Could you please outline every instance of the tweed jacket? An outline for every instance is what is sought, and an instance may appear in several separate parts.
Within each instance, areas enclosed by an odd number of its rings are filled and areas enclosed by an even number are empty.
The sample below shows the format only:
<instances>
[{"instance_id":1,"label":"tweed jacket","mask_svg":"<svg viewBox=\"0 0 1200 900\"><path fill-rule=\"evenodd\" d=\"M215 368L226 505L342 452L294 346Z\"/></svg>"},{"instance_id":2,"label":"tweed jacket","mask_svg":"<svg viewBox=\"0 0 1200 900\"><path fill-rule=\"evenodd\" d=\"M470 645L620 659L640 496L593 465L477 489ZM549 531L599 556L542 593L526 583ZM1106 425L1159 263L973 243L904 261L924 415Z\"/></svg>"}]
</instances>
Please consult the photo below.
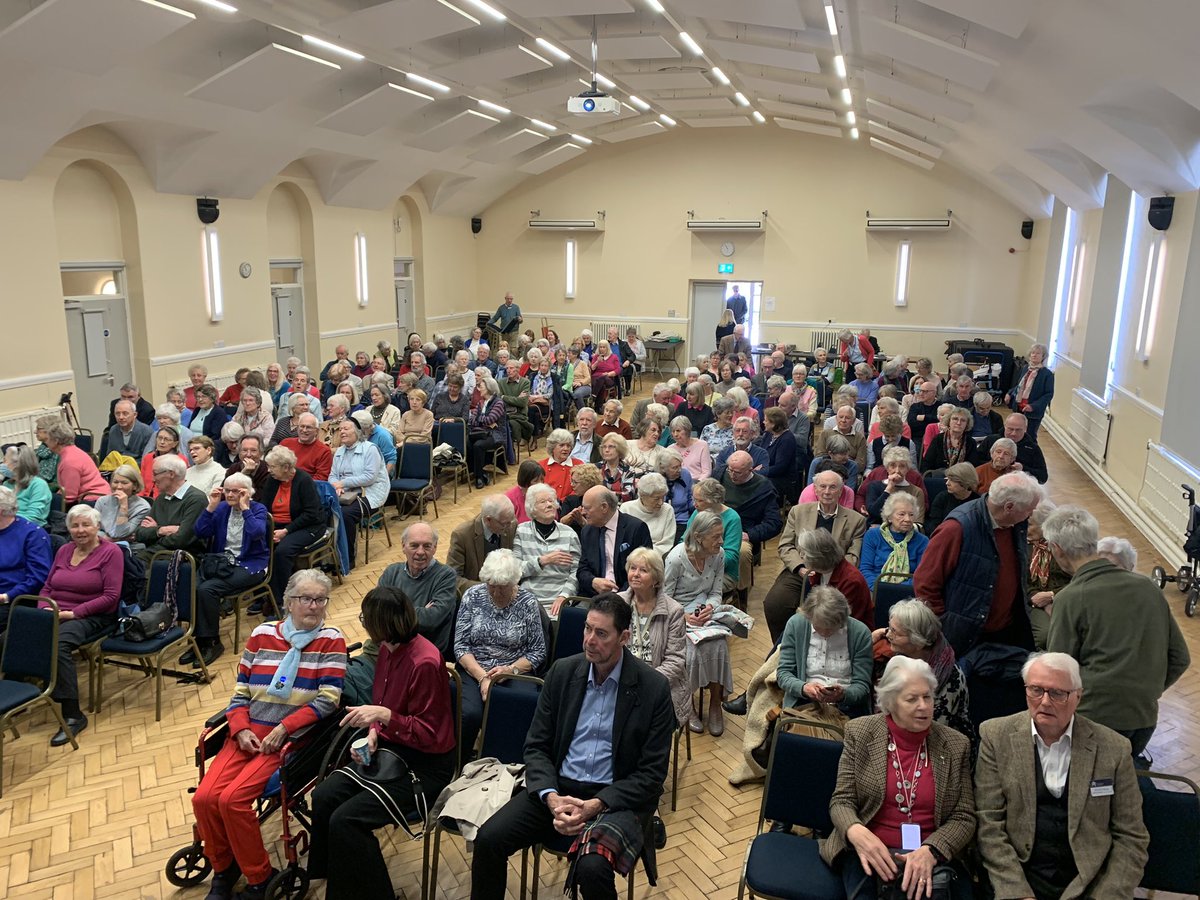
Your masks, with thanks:
<instances>
[{"instance_id":1,"label":"tweed jacket","mask_svg":"<svg viewBox=\"0 0 1200 900\"><path fill-rule=\"evenodd\" d=\"M485 540L482 517L478 516L457 526L452 533L446 564L457 573L457 591L460 598L467 589L479 583L479 571L490 548ZM514 540L513 535L501 535L501 549L512 549Z\"/></svg>"},{"instance_id":2,"label":"tweed jacket","mask_svg":"<svg viewBox=\"0 0 1200 900\"><path fill-rule=\"evenodd\" d=\"M796 541L799 533L816 529L819 503L800 503L791 508L779 540L778 552L785 567L793 572L804 561L797 549ZM862 542L867 528L866 519L858 512L839 505L834 522L832 534L838 546L842 548L848 561L857 566L860 560Z\"/></svg>"},{"instance_id":3,"label":"tweed jacket","mask_svg":"<svg viewBox=\"0 0 1200 900\"><path fill-rule=\"evenodd\" d=\"M1075 713L1068 784L1068 840L1079 873L1062 894L1062 900L1085 897L1095 900L1127 900L1140 882L1148 855L1149 837L1142 820L1141 799L1128 741L1117 733ZM998 900L1033 897L1023 869L1032 849L1036 824L1035 751L1028 712L1023 712L985 722L980 726L981 746L976 770L977 808L980 852ZM1091 796L1091 787L1097 779L1109 779L1114 791L1111 796Z\"/></svg>"},{"instance_id":4,"label":"tweed jacket","mask_svg":"<svg viewBox=\"0 0 1200 900\"><path fill-rule=\"evenodd\" d=\"M830 809L834 832L820 843L820 855L831 866L843 851L854 852L845 835L853 824L869 825L891 793L888 788L888 732L885 714L878 714L851 720L846 726L843 751ZM929 730L928 749L934 772L936 830L923 837L923 843L932 846L946 859L956 858L970 842L975 832L975 806L970 764L971 750L969 739L935 721ZM1033 896L1029 891L1023 897Z\"/></svg>"}]
</instances>

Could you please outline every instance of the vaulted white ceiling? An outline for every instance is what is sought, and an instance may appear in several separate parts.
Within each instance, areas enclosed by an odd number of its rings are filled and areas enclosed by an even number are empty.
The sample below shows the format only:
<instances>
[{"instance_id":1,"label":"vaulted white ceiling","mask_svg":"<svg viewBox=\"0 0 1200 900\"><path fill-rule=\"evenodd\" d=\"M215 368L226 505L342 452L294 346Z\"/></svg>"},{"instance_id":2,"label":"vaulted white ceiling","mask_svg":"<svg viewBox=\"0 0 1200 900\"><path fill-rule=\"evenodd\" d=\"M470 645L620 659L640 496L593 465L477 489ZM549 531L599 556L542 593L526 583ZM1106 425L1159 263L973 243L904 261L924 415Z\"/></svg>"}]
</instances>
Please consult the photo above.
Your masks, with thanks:
<instances>
[{"instance_id":1,"label":"vaulted white ceiling","mask_svg":"<svg viewBox=\"0 0 1200 900\"><path fill-rule=\"evenodd\" d=\"M84 126L105 125L134 147L159 191L241 198L253 196L288 164L304 161L330 204L383 208L418 183L436 210L465 215L480 211L515 184L612 143L655 136L671 128L776 128L848 141L855 139L925 170L949 165L969 172L1032 216L1046 215L1054 197L1080 210L1101 205L1107 172L1146 195L1200 188L1200 66L1193 36L1200 30L1200 3L1188 0L832 0L833 35L824 0L491 0L180 0L0 0L0 179L22 179L57 140ZM590 82L592 27L596 32L601 86L622 101L620 116L570 116L565 102Z\"/></svg>"}]
</instances>

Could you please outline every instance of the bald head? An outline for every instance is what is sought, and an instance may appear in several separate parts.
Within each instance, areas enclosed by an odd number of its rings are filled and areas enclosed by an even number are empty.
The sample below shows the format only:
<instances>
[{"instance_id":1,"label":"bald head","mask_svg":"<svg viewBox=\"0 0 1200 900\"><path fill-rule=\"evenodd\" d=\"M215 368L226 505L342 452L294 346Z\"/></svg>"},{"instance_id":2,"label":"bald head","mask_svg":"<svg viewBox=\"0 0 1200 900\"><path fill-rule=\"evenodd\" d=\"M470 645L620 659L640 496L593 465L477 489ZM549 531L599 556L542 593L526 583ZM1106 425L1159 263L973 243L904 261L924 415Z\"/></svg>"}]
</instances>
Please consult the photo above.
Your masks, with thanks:
<instances>
[{"instance_id":1,"label":"bald head","mask_svg":"<svg viewBox=\"0 0 1200 900\"><path fill-rule=\"evenodd\" d=\"M753 459L747 451L737 450L728 457L727 464L727 471L730 478L735 484L743 484L751 479L753 475Z\"/></svg>"}]
</instances>

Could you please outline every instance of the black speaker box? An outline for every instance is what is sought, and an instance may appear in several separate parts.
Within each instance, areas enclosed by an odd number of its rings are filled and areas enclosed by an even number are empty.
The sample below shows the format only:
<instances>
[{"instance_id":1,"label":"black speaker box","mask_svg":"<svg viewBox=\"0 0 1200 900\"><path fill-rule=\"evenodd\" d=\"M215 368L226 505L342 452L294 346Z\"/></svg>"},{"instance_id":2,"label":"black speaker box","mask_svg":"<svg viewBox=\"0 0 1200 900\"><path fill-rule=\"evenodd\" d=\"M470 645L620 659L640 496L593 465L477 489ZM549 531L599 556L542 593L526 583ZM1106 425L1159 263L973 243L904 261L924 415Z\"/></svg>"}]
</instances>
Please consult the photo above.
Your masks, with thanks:
<instances>
[{"instance_id":1,"label":"black speaker box","mask_svg":"<svg viewBox=\"0 0 1200 900\"><path fill-rule=\"evenodd\" d=\"M1147 215L1149 225L1158 231L1166 231L1171 224L1173 212L1174 197L1166 196L1151 198Z\"/></svg>"},{"instance_id":2,"label":"black speaker box","mask_svg":"<svg viewBox=\"0 0 1200 900\"><path fill-rule=\"evenodd\" d=\"M200 221L206 225L210 225L216 222L219 216L218 200L210 198L197 198L196 202L197 206L197 214Z\"/></svg>"},{"instance_id":3,"label":"black speaker box","mask_svg":"<svg viewBox=\"0 0 1200 900\"><path fill-rule=\"evenodd\" d=\"M1022 237L1028 240L1032 238L1034 229L1034 224L1033 220L1024 220L1021 225L1021 229L1020 230Z\"/></svg>"},{"instance_id":4,"label":"black speaker box","mask_svg":"<svg viewBox=\"0 0 1200 900\"><path fill-rule=\"evenodd\" d=\"M482 229L482 219L479 217L471 217L471 228L472 234L479 234Z\"/></svg>"}]
</instances>

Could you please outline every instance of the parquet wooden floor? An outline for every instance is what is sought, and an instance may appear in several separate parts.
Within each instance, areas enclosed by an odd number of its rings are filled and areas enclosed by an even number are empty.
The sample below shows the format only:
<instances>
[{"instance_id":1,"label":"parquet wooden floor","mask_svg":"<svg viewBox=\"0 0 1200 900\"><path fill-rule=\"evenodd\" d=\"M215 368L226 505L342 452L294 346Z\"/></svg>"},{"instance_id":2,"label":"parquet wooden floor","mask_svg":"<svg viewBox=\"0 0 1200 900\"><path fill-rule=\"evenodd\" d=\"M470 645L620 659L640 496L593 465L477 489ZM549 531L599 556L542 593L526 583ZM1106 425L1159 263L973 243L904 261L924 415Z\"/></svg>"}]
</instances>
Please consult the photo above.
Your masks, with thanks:
<instances>
[{"instance_id":1,"label":"parquet wooden floor","mask_svg":"<svg viewBox=\"0 0 1200 900\"><path fill-rule=\"evenodd\" d=\"M81 736L79 752L47 746L55 727L41 714L21 725L21 739L5 741L4 796L0 801L0 897L45 898L189 898L203 896L204 887L179 892L162 875L168 855L191 841L190 787L194 781L193 749L204 719L224 706L233 688L236 655L232 651L215 664L215 682L206 686L166 685L163 721L154 722L152 684L138 684L110 701ZM662 806L670 843L659 855L659 885L651 892L639 873L637 895L683 900L734 898L747 840L754 833L762 787L732 788L725 778L740 757L742 720L727 716L727 730L719 740L707 735L693 738L693 759L681 770L678 812L670 812L667 798ZM1150 748L1159 769L1200 779L1200 762L1192 751L1200 745L1200 674L1194 666L1163 699L1159 727ZM1051 472L1050 494L1058 502L1080 503L1092 509L1109 529L1132 540L1140 553L1139 570L1146 572L1159 561L1149 545L1048 437L1044 438ZM357 618L360 597L375 584L384 567L400 558L397 524L392 522L394 547L372 540L373 559L335 590L329 618L353 640L363 637ZM436 897L457 900L469 895L468 862L460 840L445 841ZM404 841L387 850L395 886L411 899L419 895L420 844ZM736 684L744 685L769 647L768 633L761 621L746 640L732 642ZM444 560L451 528L477 513L481 495L477 491L455 505L447 498L441 502L439 558ZM780 568L771 542L751 595L751 610L761 612L761 600ZM1195 657L1200 659L1200 621L1183 617L1181 593L1169 585L1166 592ZM544 866L542 890L552 897L561 891L562 865L551 861ZM106 681L109 695L140 677L120 672ZM277 842L277 819L264 828L268 848ZM517 872L510 873L510 896L516 897ZM510 478L490 490L508 489Z\"/></svg>"}]
</instances>

